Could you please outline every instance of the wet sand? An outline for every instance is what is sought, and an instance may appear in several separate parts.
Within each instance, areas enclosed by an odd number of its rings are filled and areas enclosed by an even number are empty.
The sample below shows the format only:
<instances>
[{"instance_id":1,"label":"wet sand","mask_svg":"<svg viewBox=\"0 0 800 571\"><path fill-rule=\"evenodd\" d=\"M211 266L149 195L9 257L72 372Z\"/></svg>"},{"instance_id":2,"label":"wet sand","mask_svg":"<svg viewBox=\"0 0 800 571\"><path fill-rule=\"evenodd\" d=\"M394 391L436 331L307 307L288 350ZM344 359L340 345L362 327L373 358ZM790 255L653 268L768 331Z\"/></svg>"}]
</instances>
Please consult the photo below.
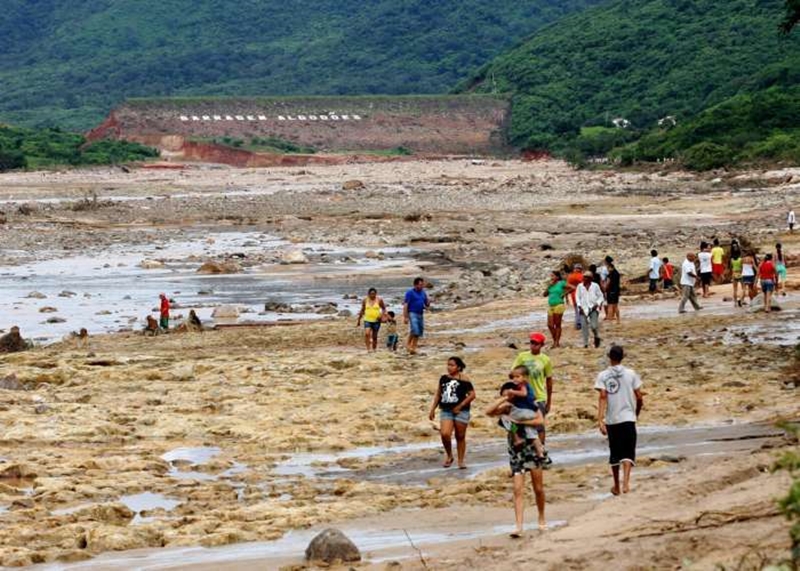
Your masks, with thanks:
<instances>
[{"instance_id":1,"label":"wet sand","mask_svg":"<svg viewBox=\"0 0 800 571\"><path fill-rule=\"evenodd\" d=\"M257 231L289 243L367 250L412 248L432 278L434 307L421 356L363 352L362 330L347 316L283 327L249 327L147 338L132 332L92 335L86 348L67 341L0 358L0 379L12 374L31 390L0 390L0 565L65 564L112 551L226 546L267 541L333 522L357 531L365 521L394 521L409 509L408 526L442 538L440 514L469 507L460 535L448 536L429 552L436 566L518 567L531 553L501 538L512 515L498 427L480 412L493 396L529 329L543 327L542 278L565 255L579 251L590 261L612 252L628 278L642 274L653 244L676 262L703 237L744 233L765 249L780 238L790 252L800 250L800 236L782 233L783 204L799 194L795 184L765 184L761 173L752 173L752 190L730 179L719 183L680 173L657 175L572 172L560 163L476 165L461 162L240 171L201 169L175 173L123 173L112 171L0 175L0 198L77 199L89 189L126 199L88 211L70 209L69 202L43 202L26 215L9 206L2 271L92 248L158 246L173 240L188 241L203 231ZM666 294L648 298L637 283L629 284L621 307L622 325L603 325L603 347L617 341L627 347L626 363L641 373L647 394L641 427L737 426L797 417L798 395L785 384L800 305L794 281L780 311L770 316L732 307L728 285L718 286L700 314L677 315L677 299ZM608 501L606 468L600 463L572 465L567 456L586 448L577 436L594 430L596 401L591 381L605 365L602 351L582 349L566 315L564 347L550 351L557 371L553 410L548 420L556 466L546 477L554 518L570 524L534 542L547 567L572 556L574 569L605 566L603 523L628 514L617 535L658 510L684 520L700 511L762 502L785 489L785 477L751 469L770 464L787 443L752 440L743 449L724 442L705 444L714 456L679 453L684 441L662 454L688 457L676 464L653 456L637 473L647 494ZM426 416L434 385L450 354L463 354L479 394L469 431L471 469L460 478L442 468L437 435ZM775 540L768 553L775 560L786 548L787 524L775 516L758 521ZM684 543L680 549L712 566L732 557L728 544L714 544L706 554ZM655 540L646 540L638 557L673 563ZM729 482L706 498L693 497L691 489L709 481ZM353 291L364 292L375 275L353 270ZM365 448L405 447L403 454L359 454ZM363 179L365 190L343 191L342 180ZM311 457L307 471L290 473L284 467ZM310 277L314 287L325 289L328 277ZM409 282L422 268L399 270ZM379 477L401 471L418 474L407 478ZM233 248L207 254L222 260ZM403 567L415 565L404 547ZM101 561L129 563L125 555ZM159 230L145 241L143 228ZM570 529L589 539L583 546ZM601 455L596 438L589 451Z\"/></svg>"}]
</instances>

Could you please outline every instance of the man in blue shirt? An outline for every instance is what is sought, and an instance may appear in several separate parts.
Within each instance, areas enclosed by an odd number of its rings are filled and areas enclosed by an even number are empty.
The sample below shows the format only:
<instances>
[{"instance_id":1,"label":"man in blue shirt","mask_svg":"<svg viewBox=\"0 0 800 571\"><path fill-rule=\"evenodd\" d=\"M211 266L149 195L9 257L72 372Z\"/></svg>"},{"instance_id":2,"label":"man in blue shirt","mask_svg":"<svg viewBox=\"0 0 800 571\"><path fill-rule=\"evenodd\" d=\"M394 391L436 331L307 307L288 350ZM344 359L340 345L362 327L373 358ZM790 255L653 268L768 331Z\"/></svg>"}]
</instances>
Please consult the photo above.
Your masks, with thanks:
<instances>
[{"instance_id":1,"label":"man in blue shirt","mask_svg":"<svg viewBox=\"0 0 800 571\"><path fill-rule=\"evenodd\" d=\"M406 345L409 354L416 354L419 340L423 335L424 329L423 312L431 306L427 295L424 289L424 279L420 277L416 277L413 283L413 288L408 290L405 295L403 308L405 324L410 324L408 340Z\"/></svg>"}]
</instances>

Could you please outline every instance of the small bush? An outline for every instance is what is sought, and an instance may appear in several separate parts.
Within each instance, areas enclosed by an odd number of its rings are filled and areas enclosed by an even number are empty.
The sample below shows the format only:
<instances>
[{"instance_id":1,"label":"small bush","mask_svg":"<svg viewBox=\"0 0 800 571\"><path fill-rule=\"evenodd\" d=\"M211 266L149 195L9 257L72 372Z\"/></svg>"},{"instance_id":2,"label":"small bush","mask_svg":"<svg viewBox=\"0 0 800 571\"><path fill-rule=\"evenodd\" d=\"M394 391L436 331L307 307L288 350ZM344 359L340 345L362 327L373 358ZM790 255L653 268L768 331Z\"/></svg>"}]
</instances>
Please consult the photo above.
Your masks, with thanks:
<instances>
[{"instance_id":1,"label":"small bush","mask_svg":"<svg viewBox=\"0 0 800 571\"><path fill-rule=\"evenodd\" d=\"M726 146L708 142L702 142L691 147L682 154L681 158L685 167L691 170L700 171L705 171L728 166L734 162L734 155L730 148Z\"/></svg>"}]
</instances>

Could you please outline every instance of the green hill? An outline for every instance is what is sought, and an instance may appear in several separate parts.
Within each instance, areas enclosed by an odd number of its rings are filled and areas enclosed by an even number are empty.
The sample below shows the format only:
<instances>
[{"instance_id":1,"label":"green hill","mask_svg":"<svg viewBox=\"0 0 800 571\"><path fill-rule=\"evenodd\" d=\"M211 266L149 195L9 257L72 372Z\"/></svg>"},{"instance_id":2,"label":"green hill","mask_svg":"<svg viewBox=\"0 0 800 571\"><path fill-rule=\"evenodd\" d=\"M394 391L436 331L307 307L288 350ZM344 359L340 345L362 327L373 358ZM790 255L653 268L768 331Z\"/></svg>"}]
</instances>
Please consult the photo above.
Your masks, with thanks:
<instances>
[{"instance_id":1,"label":"green hill","mask_svg":"<svg viewBox=\"0 0 800 571\"><path fill-rule=\"evenodd\" d=\"M547 148L559 152L574 144L583 126L609 126L614 117L629 119L632 129L652 129L663 116L674 115L679 125L694 115L737 94L755 92L773 86L800 85L800 35L782 36L777 29L786 12L782 0L618 0L567 17L535 34L532 38L492 61L459 86L458 91L501 91L515 94L510 138L512 143L523 148Z\"/></svg>"},{"instance_id":2,"label":"green hill","mask_svg":"<svg viewBox=\"0 0 800 571\"><path fill-rule=\"evenodd\" d=\"M0 120L30 126L51 126L82 129L95 125L112 107L131 96L234 95L389 94L445 92L479 66L543 25L601 0L437 0L372 0L368 2L353 0L136 0L4 0L0 31Z\"/></svg>"}]
</instances>

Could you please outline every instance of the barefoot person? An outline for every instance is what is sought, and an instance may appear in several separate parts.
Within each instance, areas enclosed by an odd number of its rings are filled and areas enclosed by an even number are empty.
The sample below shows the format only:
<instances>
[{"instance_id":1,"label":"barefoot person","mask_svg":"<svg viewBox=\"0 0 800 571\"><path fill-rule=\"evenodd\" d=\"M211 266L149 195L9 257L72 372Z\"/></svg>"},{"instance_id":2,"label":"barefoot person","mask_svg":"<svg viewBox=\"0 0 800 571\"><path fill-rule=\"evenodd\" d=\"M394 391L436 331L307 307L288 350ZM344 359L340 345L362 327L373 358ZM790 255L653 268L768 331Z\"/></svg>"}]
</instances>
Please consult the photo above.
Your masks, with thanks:
<instances>
[{"instance_id":1,"label":"barefoot person","mask_svg":"<svg viewBox=\"0 0 800 571\"><path fill-rule=\"evenodd\" d=\"M743 262L740 245L736 239L732 239L731 244L729 265L731 272L731 277L733 292L733 301L734 307L742 307L742 300L744 296L744 287L742 283L743 273ZM739 291L741 288L741 299Z\"/></svg>"},{"instance_id":2,"label":"barefoot person","mask_svg":"<svg viewBox=\"0 0 800 571\"><path fill-rule=\"evenodd\" d=\"M648 273L649 285L648 289L649 293L656 293L658 290L658 285L662 275L662 261L659 259L657 250L654 249L650 251L651 258L650 260Z\"/></svg>"},{"instance_id":3,"label":"barefoot person","mask_svg":"<svg viewBox=\"0 0 800 571\"><path fill-rule=\"evenodd\" d=\"M427 294L424 290L424 279L420 277L416 277L413 283L413 288L409 289L405 295L403 308L404 316L404 323L409 325L409 334L406 346L409 354L417 354L419 339L424 335L424 311L430 308L430 303Z\"/></svg>"},{"instance_id":4,"label":"barefoot person","mask_svg":"<svg viewBox=\"0 0 800 571\"><path fill-rule=\"evenodd\" d=\"M383 299L378 296L376 288L370 288L366 297L362 301L361 307L357 317L357 322L356 327L360 327L361 322L363 317L364 328L365 344L367 352L377 350L378 337L381 324L385 317L386 307Z\"/></svg>"},{"instance_id":5,"label":"barefoot person","mask_svg":"<svg viewBox=\"0 0 800 571\"><path fill-rule=\"evenodd\" d=\"M714 238L713 243L713 248L711 249L712 261L712 272L714 281L718 284L723 281L725 269L724 263L724 250L720 244L719 239Z\"/></svg>"},{"instance_id":6,"label":"barefoot person","mask_svg":"<svg viewBox=\"0 0 800 571\"><path fill-rule=\"evenodd\" d=\"M454 461L452 453L452 434L455 429L457 447L458 467L465 470L466 433L470 417L470 404L475 398L475 392L472 384L464 376L463 372L466 366L462 359L454 356L447 360L447 374L441 376L430 408L429 419L434 421L436 408L440 408L440 435L446 456L443 466L448 469Z\"/></svg>"},{"instance_id":7,"label":"barefoot person","mask_svg":"<svg viewBox=\"0 0 800 571\"><path fill-rule=\"evenodd\" d=\"M605 293L606 293L607 309L608 307L606 321L614 321L618 324L620 323L619 304L621 292L621 276L611 258L607 256L606 260L609 270L609 276Z\"/></svg>"},{"instance_id":8,"label":"barefoot person","mask_svg":"<svg viewBox=\"0 0 800 571\"><path fill-rule=\"evenodd\" d=\"M763 262L759 265L758 270L762 291L764 295L764 311L768 313L772 312L772 297L775 290L775 286L777 279L777 274L775 266L772 260L772 254L766 254Z\"/></svg>"},{"instance_id":9,"label":"barefoot person","mask_svg":"<svg viewBox=\"0 0 800 571\"><path fill-rule=\"evenodd\" d=\"M571 293L572 289L562 277L561 273L557 269L551 273L551 281L544 293L548 301L548 315L547 320L548 326L553 342L552 347L556 348L560 346L560 340L562 332L562 322L565 309L565 296Z\"/></svg>"},{"instance_id":10,"label":"barefoot person","mask_svg":"<svg viewBox=\"0 0 800 571\"><path fill-rule=\"evenodd\" d=\"M571 303L575 311L574 319L575 321L575 329L577 330L581 329L581 322L580 313L576 301L576 289L583 279L583 265L577 262L573 267L572 272L568 274L566 279L567 283L572 289L571 293L566 297Z\"/></svg>"},{"instance_id":11,"label":"barefoot person","mask_svg":"<svg viewBox=\"0 0 800 571\"><path fill-rule=\"evenodd\" d=\"M777 280L776 283L775 295L781 294L786 295L785 290L785 284L788 275L787 271L785 254L781 243L777 243L775 246L775 255L774 260Z\"/></svg>"},{"instance_id":12,"label":"barefoot person","mask_svg":"<svg viewBox=\"0 0 800 571\"><path fill-rule=\"evenodd\" d=\"M636 443L637 437L636 422L643 405L643 398L641 390L642 381L636 372L621 365L624 354L623 348L619 346L612 346L608 354L610 367L598 375L594 387L599 392L598 409L598 426L601 433L607 436L610 450L609 462L611 466L614 484L611 490L613 495L630 492L630 480L631 470L635 463ZM620 464L623 472L622 485L620 490Z\"/></svg>"},{"instance_id":13,"label":"barefoot person","mask_svg":"<svg viewBox=\"0 0 800 571\"><path fill-rule=\"evenodd\" d=\"M700 268L700 277L702 289L702 297L706 299L709 295L709 289L713 276L713 270L712 255L710 250L710 246L706 241L701 242L700 251L697 256Z\"/></svg>"},{"instance_id":14,"label":"barefoot person","mask_svg":"<svg viewBox=\"0 0 800 571\"><path fill-rule=\"evenodd\" d=\"M525 473L529 471L538 514L538 526L541 531L548 529L545 517L545 496L543 478L543 472L541 459L537 457L532 440L526 440L520 448L514 445L513 436L510 432L507 436L507 448L513 481L513 489L515 520L516 526L514 531L510 534L512 538L520 538L524 531L524 499ZM507 400L504 396L486 410L488 416L502 416L507 405ZM541 411L537 411L532 424L544 423Z\"/></svg>"}]
</instances>

